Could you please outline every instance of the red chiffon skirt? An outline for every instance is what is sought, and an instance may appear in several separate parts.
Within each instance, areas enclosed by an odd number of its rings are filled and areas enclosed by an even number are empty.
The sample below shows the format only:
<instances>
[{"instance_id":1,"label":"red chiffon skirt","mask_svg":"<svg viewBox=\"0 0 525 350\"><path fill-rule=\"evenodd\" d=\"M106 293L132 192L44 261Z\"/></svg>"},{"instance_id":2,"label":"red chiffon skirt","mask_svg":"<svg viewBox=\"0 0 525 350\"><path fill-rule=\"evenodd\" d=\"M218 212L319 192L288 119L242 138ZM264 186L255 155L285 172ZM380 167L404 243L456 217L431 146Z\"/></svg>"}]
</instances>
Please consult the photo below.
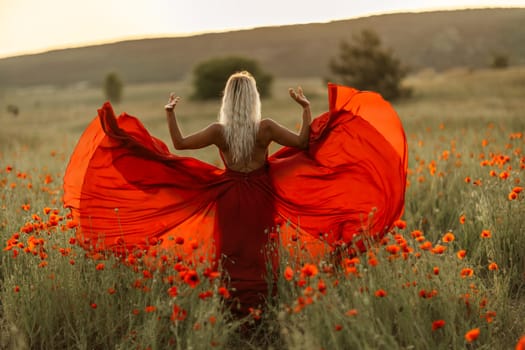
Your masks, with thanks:
<instances>
[{"instance_id":1,"label":"red chiffon skirt","mask_svg":"<svg viewBox=\"0 0 525 350\"><path fill-rule=\"evenodd\" d=\"M79 223L78 238L88 248L123 251L156 246L182 254L221 261L242 304L255 307L262 302L266 289L265 275L268 261L265 248L270 240L286 246L289 240L299 242L303 252L317 257L342 241L364 251L368 239L382 237L403 212L407 164L407 145L402 125L395 111L378 93L358 91L352 88L328 84L329 110L312 121L308 150L284 147L271 156L263 168L247 173L218 168L190 157L182 157L171 153L162 141L150 135L138 119L123 112L117 119L110 104L106 102L81 137L72 155L64 177L64 202Z\"/></svg>"}]
</instances>

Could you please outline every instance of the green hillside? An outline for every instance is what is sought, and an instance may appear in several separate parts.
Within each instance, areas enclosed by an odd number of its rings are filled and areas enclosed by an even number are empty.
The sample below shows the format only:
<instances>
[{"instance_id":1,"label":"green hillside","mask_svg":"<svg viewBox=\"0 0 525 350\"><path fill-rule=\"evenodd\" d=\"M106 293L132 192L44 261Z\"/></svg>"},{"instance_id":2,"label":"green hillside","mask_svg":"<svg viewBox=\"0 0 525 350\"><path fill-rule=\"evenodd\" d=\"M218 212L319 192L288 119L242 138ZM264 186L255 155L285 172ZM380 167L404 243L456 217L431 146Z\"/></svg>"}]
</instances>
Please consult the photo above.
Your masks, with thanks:
<instances>
[{"instance_id":1,"label":"green hillside","mask_svg":"<svg viewBox=\"0 0 525 350\"><path fill-rule=\"evenodd\" d=\"M337 52L341 41L350 39L352 34L366 28L375 30L381 37L385 46L392 48L397 56L414 70L429 68L440 70L459 66L475 68L485 67L489 64L494 53L502 53L509 56L512 64L525 64L525 8L508 9L482 9L381 15L327 23L270 27L223 33L209 34L187 37L135 40L103 45L52 51L40 54L0 59L0 86L6 87L36 85L65 85L80 82L99 84L108 72L116 71L126 83L139 82L173 81L190 77L195 64L211 57L231 55L240 55L257 59L264 69L275 75L283 77L320 77L328 75L328 62Z\"/></svg>"}]
</instances>

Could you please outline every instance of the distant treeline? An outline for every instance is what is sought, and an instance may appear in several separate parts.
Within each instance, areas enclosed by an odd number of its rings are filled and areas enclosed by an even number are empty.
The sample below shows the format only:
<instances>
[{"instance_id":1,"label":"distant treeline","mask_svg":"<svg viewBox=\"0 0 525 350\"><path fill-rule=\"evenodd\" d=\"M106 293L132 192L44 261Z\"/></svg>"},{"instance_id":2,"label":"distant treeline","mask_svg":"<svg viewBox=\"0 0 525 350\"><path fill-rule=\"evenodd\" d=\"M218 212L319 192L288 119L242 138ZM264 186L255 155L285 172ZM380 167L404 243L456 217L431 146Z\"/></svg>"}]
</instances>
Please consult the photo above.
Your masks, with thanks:
<instances>
[{"instance_id":1,"label":"distant treeline","mask_svg":"<svg viewBox=\"0 0 525 350\"><path fill-rule=\"evenodd\" d=\"M504 54L512 65L525 64L525 8L507 9L481 9L381 15L327 23L270 27L223 33L207 34L188 37L135 40L103 45L52 51L45 53L0 59L0 87L39 85L67 85L81 82L100 85L108 72L117 72L125 83L171 81L191 77L195 65L210 58L226 56L244 56L258 61L264 70L277 77L326 77L329 73L329 61L338 51L341 40L351 40L352 35L364 29L372 29L378 33L385 47L390 47L401 61L415 71L425 68L440 70L456 67L482 68L490 66L494 55Z\"/></svg>"}]
</instances>

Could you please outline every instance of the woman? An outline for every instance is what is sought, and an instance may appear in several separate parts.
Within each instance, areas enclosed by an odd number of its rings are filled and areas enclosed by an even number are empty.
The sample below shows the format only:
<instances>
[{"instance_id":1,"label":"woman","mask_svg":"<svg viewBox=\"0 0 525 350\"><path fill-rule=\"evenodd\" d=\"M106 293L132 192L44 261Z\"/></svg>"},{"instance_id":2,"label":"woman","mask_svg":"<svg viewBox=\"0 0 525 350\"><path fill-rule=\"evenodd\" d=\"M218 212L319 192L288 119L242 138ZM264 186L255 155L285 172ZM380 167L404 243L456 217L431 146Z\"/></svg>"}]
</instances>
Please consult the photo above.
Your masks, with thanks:
<instances>
[{"instance_id":1,"label":"woman","mask_svg":"<svg viewBox=\"0 0 525 350\"><path fill-rule=\"evenodd\" d=\"M267 259L265 247L271 239L287 247L291 239L298 248L292 254L320 255L343 242L352 249L365 250L368 239L382 237L403 212L407 162L406 141L400 120L390 105L377 94L332 84L328 85L329 111L311 121L309 103L301 89L289 91L290 95L303 109L301 130L297 135L269 119L260 119L260 101L254 78L246 72L233 74L226 84L218 122L190 136L182 136L173 111L180 99L173 94L165 107L172 141L176 149L198 148L216 144L225 164L224 170L192 158L173 155L162 141L150 135L138 119L123 112L117 119L110 104L106 102L82 136L72 156L64 178L64 201L80 224L79 240L89 248L128 252L136 248L157 247L194 258L220 260L230 277L242 313L261 304L267 292L265 277ZM272 140L286 146L269 157L268 147Z\"/></svg>"},{"instance_id":2,"label":"woman","mask_svg":"<svg viewBox=\"0 0 525 350\"><path fill-rule=\"evenodd\" d=\"M219 117L219 121L196 133L187 137L183 137L178 126L174 110L180 98L171 93L168 103L165 107L170 133L174 146L177 150L202 148L213 144L219 148L227 168L236 171L247 173L263 166L266 162L269 144L273 141L285 146L295 147L305 149L308 145L309 128L311 120L310 104L299 87L297 93L293 89L289 89L290 96L303 108L302 123L299 134L294 133L270 119L261 120L261 103L255 80L250 73L243 71L230 76L226 84L222 100Z\"/></svg>"},{"instance_id":3,"label":"woman","mask_svg":"<svg viewBox=\"0 0 525 350\"><path fill-rule=\"evenodd\" d=\"M289 88L289 94L302 108L302 125L298 135L270 119L261 119L261 103L255 80L250 73L243 71L229 76L224 91L219 116L219 121L192 135L185 137L181 134L174 111L180 98L172 94L165 108L170 133L173 144L177 150L202 148L211 145L216 145L226 166L225 177L234 179L226 192L216 197L216 228L214 237L215 247L222 261L223 268L228 272L234 296L240 301L241 314L247 313L247 307L262 307L267 292L266 273L268 233L274 226L275 211L272 194L273 190L269 174L265 167L267 163L268 147L272 141L281 145L305 149L308 145L309 128L311 120L310 104L300 87L296 91Z\"/></svg>"}]
</instances>

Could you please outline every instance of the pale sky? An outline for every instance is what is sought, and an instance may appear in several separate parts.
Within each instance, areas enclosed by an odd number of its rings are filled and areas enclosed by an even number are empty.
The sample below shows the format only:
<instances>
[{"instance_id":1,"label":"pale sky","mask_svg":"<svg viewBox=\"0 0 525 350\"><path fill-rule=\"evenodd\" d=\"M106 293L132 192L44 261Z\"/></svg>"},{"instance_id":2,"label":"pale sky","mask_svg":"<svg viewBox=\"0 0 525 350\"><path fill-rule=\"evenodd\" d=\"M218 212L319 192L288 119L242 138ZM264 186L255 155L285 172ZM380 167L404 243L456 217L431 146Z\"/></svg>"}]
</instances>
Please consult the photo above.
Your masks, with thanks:
<instances>
[{"instance_id":1,"label":"pale sky","mask_svg":"<svg viewBox=\"0 0 525 350\"><path fill-rule=\"evenodd\" d=\"M108 42L149 37L192 35L198 33L245 29L264 26L333 21L387 13L487 7L525 7L525 0L345 0L172 0L0 0L0 58L28 53L35 53L58 48L75 47Z\"/></svg>"}]
</instances>

